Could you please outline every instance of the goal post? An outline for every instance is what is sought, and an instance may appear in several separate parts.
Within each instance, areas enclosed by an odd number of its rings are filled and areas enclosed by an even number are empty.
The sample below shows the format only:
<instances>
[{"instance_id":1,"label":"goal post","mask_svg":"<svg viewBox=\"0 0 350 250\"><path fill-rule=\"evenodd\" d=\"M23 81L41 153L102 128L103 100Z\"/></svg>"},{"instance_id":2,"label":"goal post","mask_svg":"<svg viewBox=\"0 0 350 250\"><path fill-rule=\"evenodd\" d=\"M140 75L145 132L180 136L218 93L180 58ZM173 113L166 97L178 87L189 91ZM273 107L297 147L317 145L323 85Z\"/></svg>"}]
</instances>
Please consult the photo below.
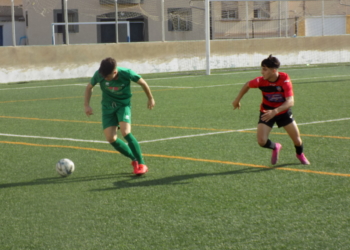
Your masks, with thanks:
<instances>
[{"instance_id":1,"label":"goal post","mask_svg":"<svg viewBox=\"0 0 350 250\"><path fill-rule=\"evenodd\" d=\"M206 75L210 75L211 74L210 63L210 47L211 49L210 42L210 3L209 5L210 0L205 0L205 32L206 50Z\"/></svg>"}]
</instances>

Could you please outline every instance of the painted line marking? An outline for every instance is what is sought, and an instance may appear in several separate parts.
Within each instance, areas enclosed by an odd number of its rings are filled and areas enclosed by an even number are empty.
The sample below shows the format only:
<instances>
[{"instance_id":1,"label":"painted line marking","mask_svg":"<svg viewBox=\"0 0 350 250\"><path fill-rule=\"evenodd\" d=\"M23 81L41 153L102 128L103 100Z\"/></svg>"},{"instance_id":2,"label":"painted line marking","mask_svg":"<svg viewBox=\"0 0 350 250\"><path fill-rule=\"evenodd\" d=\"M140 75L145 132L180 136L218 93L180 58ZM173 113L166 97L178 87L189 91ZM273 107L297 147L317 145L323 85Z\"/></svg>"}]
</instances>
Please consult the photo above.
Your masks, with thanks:
<instances>
[{"instance_id":1,"label":"painted line marking","mask_svg":"<svg viewBox=\"0 0 350 250\"><path fill-rule=\"evenodd\" d=\"M218 132L204 133L192 135L179 136L175 137L171 137L159 139L149 140L145 141L141 141L138 143L146 143L162 141L166 141L170 140L181 139L197 137L222 134L236 132L240 132L252 130L256 130L256 128L247 128L249 129L232 130L222 131Z\"/></svg>"},{"instance_id":2,"label":"painted line marking","mask_svg":"<svg viewBox=\"0 0 350 250\"><path fill-rule=\"evenodd\" d=\"M204 86L189 87L187 86L149 86L152 88L160 87L168 89L154 90L151 92L160 91L174 90L185 89L196 89L203 88L222 87L238 85L242 85L246 83L233 83L231 84L214 85ZM83 96L77 96L73 97L67 97L47 98L40 99L20 100L16 100L4 101L0 102L0 104L3 103L13 103L17 102L36 101L53 100L68 99L79 98L83 98ZM48 86L28 87L24 87L24 89L27 88L32 88L51 87L66 86L70 86L83 85L81 84L71 84L69 85L62 85ZM322 79L325 77L311 77L313 78L308 78L292 79L292 81L304 80L317 79ZM326 76L329 77L349 77L350 75L338 75L336 76ZM137 91L133 93L143 93L143 91ZM0 89L1 90L10 90L10 88L9 88L5 89ZM11 88L12 89L23 89L21 88ZM100 95L92 95L95 96L102 96ZM134 87L140 87L138 86L131 86Z\"/></svg>"},{"instance_id":3,"label":"painted line marking","mask_svg":"<svg viewBox=\"0 0 350 250\"><path fill-rule=\"evenodd\" d=\"M323 175L334 176L346 177L350 177L350 174L340 173L336 173L320 171L310 170L304 169L286 168L270 167L262 165L258 165L246 163L233 162L229 161L225 161L205 159L192 158L190 157L174 156L154 154L144 154L145 156L150 157L163 158L183 160L192 161L203 162L207 162L221 164L244 166L255 168L259 168L279 170L308 173ZM99 152L110 153L115 153L120 154L116 151L92 148L78 147L74 146L50 145L19 142L0 141L0 143L7 144L27 146L43 147L58 148L62 148L82 150L86 150Z\"/></svg>"},{"instance_id":4,"label":"painted line marking","mask_svg":"<svg viewBox=\"0 0 350 250\"><path fill-rule=\"evenodd\" d=\"M248 132L256 130L256 128L246 128L248 129L229 130L219 131L217 132L205 133L190 135L181 136L164 138L143 141L139 141L140 144L153 142L164 141L179 139L198 137L228 133L237 132ZM24 135L20 135L0 133L0 136L15 137L29 138L44 139L56 140L69 141L86 142L99 143L106 143L105 141L93 140L88 140L69 138L47 137L38 136ZM306 125L323 123L350 120L350 118L342 118L338 119L328 120L323 121L319 121L297 124L300 125ZM311 135L304 134L301 136L307 136L327 138L346 139L350 139L350 137L331 136ZM274 134L287 135L286 133L272 132ZM75 122L90 123L101 123L99 122L89 122L77 121ZM54 120L46 119L52 121L65 121L61 120L52 119ZM32 118L34 120L38 120L40 119ZM183 127L177 127L183 129ZM191 129L190 127L185 129ZM173 128L177 128L172 126L171 126Z\"/></svg>"},{"instance_id":5,"label":"painted line marking","mask_svg":"<svg viewBox=\"0 0 350 250\"><path fill-rule=\"evenodd\" d=\"M11 103L22 102L37 101L41 101L54 100L69 99L80 98L84 98L81 96L77 96L73 97L65 97L49 98L37 99L21 100L16 100L4 101L0 102L1 103ZM95 96L101 96L99 95L92 95Z\"/></svg>"},{"instance_id":6,"label":"painted line marking","mask_svg":"<svg viewBox=\"0 0 350 250\"><path fill-rule=\"evenodd\" d=\"M48 119L36 118L24 117L20 117L4 116L0 116L0 118L15 119L31 120L40 121L48 121L59 122L63 122L80 123L94 123L101 124L101 122L89 121L70 120L54 119Z\"/></svg>"},{"instance_id":7,"label":"painted line marking","mask_svg":"<svg viewBox=\"0 0 350 250\"><path fill-rule=\"evenodd\" d=\"M323 138L340 139L350 140L350 137L336 136L319 135L305 134L300 134L301 137L312 137ZM269 134L282 135L288 135L287 133L277 132L272 132ZM240 132L252 133L256 133L256 131L242 131Z\"/></svg>"},{"instance_id":8,"label":"painted line marking","mask_svg":"<svg viewBox=\"0 0 350 250\"><path fill-rule=\"evenodd\" d=\"M0 91L5 90L17 90L28 89L45 88L56 87L60 87L65 86L63 87L76 86L80 86L84 84L80 83L78 84L71 84L57 85L53 85L37 86L28 87L14 88L5 88L1 89L0 87ZM83 85L85 86L88 84Z\"/></svg>"},{"instance_id":9,"label":"painted line marking","mask_svg":"<svg viewBox=\"0 0 350 250\"><path fill-rule=\"evenodd\" d=\"M55 100L68 99L80 98L84 98L84 96L76 96L72 97L62 97L48 98L36 99L20 100L16 100L4 101L0 102L0 104L3 103L11 103L22 102L39 101ZM153 90L152 92L166 91L173 90L178 90L183 88L169 88L167 89L163 89ZM142 91L136 91L132 93L134 94L139 93L145 93ZM92 95L92 97L99 97L102 95L100 94L98 95Z\"/></svg>"},{"instance_id":10,"label":"painted line marking","mask_svg":"<svg viewBox=\"0 0 350 250\"><path fill-rule=\"evenodd\" d=\"M216 131L233 132L238 130L222 129L207 128L189 127L170 126L158 125L138 124L131 124L134 126L146 127L161 128L171 128L176 129L195 130L212 131ZM0 118L13 119L33 120L38 121L47 121L60 122L81 123L101 124L101 122L95 121L90 121L86 120L86 121L73 120L53 119L34 118L26 117L3 116L2 116L0 116ZM317 121L305 123L300 123L297 125L305 125L321 123L338 121L349 120L350 118L339 118L341 119L337 119L322 121ZM240 131L245 130L247 129L240 129ZM250 130L254 130L253 127L252 129L248 129Z\"/></svg>"},{"instance_id":11,"label":"painted line marking","mask_svg":"<svg viewBox=\"0 0 350 250\"><path fill-rule=\"evenodd\" d=\"M25 87L9 88L11 87L5 88L0 88L0 91L8 90L12 90L33 89L40 88L61 87L82 86L87 86L87 83L78 83L76 84L52 85ZM189 89L194 88L202 88L220 86L240 85L245 83L234 83L234 84L206 86L191 87L187 86L149 86L152 88L158 87L175 88L180 88L184 89L189 88ZM174 79L184 78L203 77L208 77L205 75L199 75L194 76L188 76L174 77L164 78L144 79L147 81L165 80ZM216 76L221 75L229 75L240 74L253 73L258 71L259 73L259 70L255 71L237 72L230 73L216 74L212 74ZM305 80L318 79L324 79L324 77L310 77L312 78L308 78L290 79L293 81ZM349 77L350 75L327 75L327 77L333 78L344 77ZM135 85L131 85L131 87L140 87ZM300 69L291 69L294 70L302 70Z\"/></svg>"},{"instance_id":12,"label":"painted line marking","mask_svg":"<svg viewBox=\"0 0 350 250\"><path fill-rule=\"evenodd\" d=\"M27 138L38 139L56 140L63 141L68 141L81 142L98 143L106 144L108 143L107 141L91 140L80 139L70 138L65 138L53 137L37 136L25 135L7 134L0 133L0 136L13 137Z\"/></svg>"},{"instance_id":13,"label":"painted line marking","mask_svg":"<svg viewBox=\"0 0 350 250\"><path fill-rule=\"evenodd\" d=\"M205 133L193 135L179 136L175 137L171 137L159 139L145 141L141 141L138 143L144 143L162 141L178 139L188 138L205 136L210 135L214 135L227 133L238 132L247 132L252 131L257 129L255 128L246 128L248 129L230 130L223 131L217 132ZM298 123L298 126L302 125L319 124L324 123L341 121L350 120L350 118L339 118L341 119L336 119L320 121L317 121L305 123ZM326 136L312 135L314 137L324 137L329 138L346 139L350 139L349 137L330 136ZM287 135L287 133L270 132L272 133L270 134L278 134ZM303 134L303 136L308 136L310 135Z\"/></svg>"},{"instance_id":14,"label":"painted line marking","mask_svg":"<svg viewBox=\"0 0 350 250\"><path fill-rule=\"evenodd\" d=\"M100 124L103 122L93 121L85 121L73 120L53 119L34 118L26 117L3 116L0 116L0 118L13 119L33 120L38 121L46 121L61 122L80 123L87 123ZM188 127L170 126L158 125L138 124L132 124L132 126L148 127L159 128L169 128L178 129L195 130L214 131L228 131L228 129L222 129L206 128Z\"/></svg>"},{"instance_id":15,"label":"painted line marking","mask_svg":"<svg viewBox=\"0 0 350 250\"><path fill-rule=\"evenodd\" d=\"M169 128L180 129L193 130L216 131L231 132L247 130L247 129L231 130L227 129L202 128L192 127L167 126L159 125L136 124L131 124L134 126L148 127L159 128ZM101 124L101 122L93 121L87 121L71 120L53 119L33 118L22 117L4 116L0 116L0 118L13 119L33 120L42 121L66 122L79 123L86 123ZM317 124L331 122L343 121L350 120L350 117L346 118L332 119L330 120L318 121L303 123L298 123L298 127L300 125L304 125ZM253 127L252 129L248 129L249 130L254 130Z\"/></svg>"}]
</instances>

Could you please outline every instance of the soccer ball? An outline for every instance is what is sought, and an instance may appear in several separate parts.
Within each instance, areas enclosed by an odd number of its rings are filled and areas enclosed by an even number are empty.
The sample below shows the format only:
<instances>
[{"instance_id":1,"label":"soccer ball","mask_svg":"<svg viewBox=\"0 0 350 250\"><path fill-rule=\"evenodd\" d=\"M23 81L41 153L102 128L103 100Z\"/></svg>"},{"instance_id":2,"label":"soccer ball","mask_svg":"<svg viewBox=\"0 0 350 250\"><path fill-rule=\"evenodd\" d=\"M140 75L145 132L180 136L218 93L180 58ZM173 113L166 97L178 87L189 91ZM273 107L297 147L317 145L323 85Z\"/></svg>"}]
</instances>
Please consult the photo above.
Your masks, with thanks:
<instances>
[{"instance_id":1,"label":"soccer ball","mask_svg":"<svg viewBox=\"0 0 350 250\"><path fill-rule=\"evenodd\" d=\"M65 158L60 160L59 160L56 165L56 169L57 173L63 177L69 176L73 171L74 173L75 167L74 162L69 159Z\"/></svg>"}]
</instances>

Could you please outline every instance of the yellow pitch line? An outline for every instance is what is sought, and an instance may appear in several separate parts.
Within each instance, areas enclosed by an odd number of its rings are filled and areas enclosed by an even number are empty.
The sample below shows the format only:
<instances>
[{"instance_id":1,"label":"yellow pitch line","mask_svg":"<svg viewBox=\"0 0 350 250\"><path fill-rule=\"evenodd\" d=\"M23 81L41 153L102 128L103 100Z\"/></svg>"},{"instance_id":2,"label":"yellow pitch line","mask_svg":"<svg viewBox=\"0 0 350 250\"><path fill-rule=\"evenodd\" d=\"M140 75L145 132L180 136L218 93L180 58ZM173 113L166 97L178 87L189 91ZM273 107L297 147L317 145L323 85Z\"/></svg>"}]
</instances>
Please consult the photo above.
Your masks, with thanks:
<instances>
[{"instance_id":1,"label":"yellow pitch line","mask_svg":"<svg viewBox=\"0 0 350 250\"><path fill-rule=\"evenodd\" d=\"M5 116L0 116L0 118L15 119L31 120L42 121L48 121L63 122L82 123L96 123L101 124L101 122L91 121L83 121L73 120L53 119L33 118L27 117L23 117ZM205 128L185 127L170 126L154 125L150 125L144 124L146 125L138 124L131 124L134 126L152 127L163 128L168 128L185 129L200 130L219 131L229 131L225 129L217 129Z\"/></svg>"},{"instance_id":2,"label":"yellow pitch line","mask_svg":"<svg viewBox=\"0 0 350 250\"><path fill-rule=\"evenodd\" d=\"M82 98L84 98L84 96L75 96L73 97L66 97L48 98L36 99L22 100L18 100L4 101L0 102L0 104L5 103L25 102L36 101L56 100L65 99ZM170 88L166 89L152 90L152 92L165 91L172 90L183 89L187 89L185 88ZM139 93L145 93L142 91L135 91L134 94ZM102 96L100 95L93 95L94 97L98 96Z\"/></svg>"},{"instance_id":3,"label":"yellow pitch line","mask_svg":"<svg viewBox=\"0 0 350 250\"><path fill-rule=\"evenodd\" d=\"M350 138L350 137L333 136L321 135L304 134L303 134L299 134L302 136L311 137L319 137L326 138L341 139L345 139L349 140ZM287 133L275 133L273 134L278 134L287 135Z\"/></svg>"},{"instance_id":4,"label":"yellow pitch line","mask_svg":"<svg viewBox=\"0 0 350 250\"><path fill-rule=\"evenodd\" d=\"M254 168L258 168L271 169L289 171L296 172L311 173L316 174L333 176L350 177L350 174L338 173L327 172L310 170L305 169L283 168L277 168L245 163L232 162L228 161L213 160L207 159L201 159L188 157L176 156L163 155L153 154L143 154L146 156L151 157L162 158L175 159L193 161L202 162L206 162L222 164L234 165L245 166ZM60 148L65 148L82 150L86 150L99 152L112 153L118 153L117 151L98 149L94 148L78 147L74 146L54 145L49 145L39 144L20 142L0 141L0 143L9 144L29 146L43 147Z\"/></svg>"},{"instance_id":5,"label":"yellow pitch line","mask_svg":"<svg viewBox=\"0 0 350 250\"><path fill-rule=\"evenodd\" d=\"M0 118L4 118L17 119L29 120L44 121L48 121L63 122L80 123L96 123L101 124L101 122L90 121L86 121L70 120L54 119L50 119L34 118L20 117L4 116L0 116Z\"/></svg>"},{"instance_id":6,"label":"yellow pitch line","mask_svg":"<svg viewBox=\"0 0 350 250\"><path fill-rule=\"evenodd\" d=\"M22 117L4 116L0 116L0 118L15 119L33 120L40 121L48 121L61 122L82 123L101 124L101 122L91 121L66 120L60 119L50 119L36 118ZM133 126L147 127L162 128L184 129L193 130L215 131L231 131L233 130L222 129L204 128L190 127L168 126L159 125L137 124L133 124ZM301 134L301 136L310 137L326 138L339 139L343 139L350 140L350 137L333 136L321 135ZM246 130L248 131L236 131L234 132L251 133L256 133L256 131L252 131ZM271 132L271 134L284 135L288 135L287 133L275 132Z\"/></svg>"},{"instance_id":7,"label":"yellow pitch line","mask_svg":"<svg viewBox=\"0 0 350 250\"><path fill-rule=\"evenodd\" d=\"M74 97L64 97L50 98L36 99L22 100L18 100L4 101L0 102L1 103L8 103L23 102L36 101L51 100L69 99L78 98L83 98L83 96L76 96ZM96 94L95 96L97 96Z\"/></svg>"}]
</instances>

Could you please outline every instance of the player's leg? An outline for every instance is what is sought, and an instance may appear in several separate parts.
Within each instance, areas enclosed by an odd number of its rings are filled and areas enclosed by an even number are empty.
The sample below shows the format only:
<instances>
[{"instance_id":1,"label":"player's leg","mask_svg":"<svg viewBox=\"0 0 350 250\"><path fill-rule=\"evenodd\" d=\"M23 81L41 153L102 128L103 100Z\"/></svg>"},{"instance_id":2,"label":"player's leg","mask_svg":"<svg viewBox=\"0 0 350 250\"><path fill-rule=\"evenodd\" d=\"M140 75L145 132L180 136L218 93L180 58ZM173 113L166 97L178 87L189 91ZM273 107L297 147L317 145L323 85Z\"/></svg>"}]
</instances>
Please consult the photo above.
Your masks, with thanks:
<instances>
[{"instance_id":1,"label":"player's leg","mask_svg":"<svg viewBox=\"0 0 350 250\"><path fill-rule=\"evenodd\" d=\"M259 146L267 148L271 148L272 150L274 147L274 143L269 140L269 135L272 129L272 128L267 125L263 123L259 123L257 129L257 141L259 145Z\"/></svg>"},{"instance_id":2,"label":"player's leg","mask_svg":"<svg viewBox=\"0 0 350 250\"><path fill-rule=\"evenodd\" d=\"M131 150L135 156L139 164L143 164L145 163L143 158L140 146L137 140L133 135L131 132L131 124L126 122L120 122L120 130L122 134L122 135L128 143L128 145Z\"/></svg>"},{"instance_id":3,"label":"player's leg","mask_svg":"<svg viewBox=\"0 0 350 250\"><path fill-rule=\"evenodd\" d=\"M117 137L118 120L116 114L115 110L110 110L106 109L108 110L102 110L102 121L103 131L106 139L118 152L134 161L135 157L126 143Z\"/></svg>"},{"instance_id":4,"label":"player's leg","mask_svg":"<svg viewBox=\"0 0 350 250\"><path fill-rule=\"evenodd\" d=\"M295 121L293 121L293 122L285 126L284 127L284 128L292 140L295 146L296 152L296 156L300 161L302 164L309 165L310 163L303 153L303 144L298 127Z\"/></svg>"},{"instance_id":5,"label":"player's leg","mask_svg":"<svg viewBox=\"0 0 350 250\"><path fill-rule=\"evenodd\" d=\"M275 119L271 119L270 121L266 122L261 120L261 116L264 114L260 111L259 124L258 122L257 133L257 140L258 144L262 147L267 148L272 150L271 164L273 165L277 163L279 155L280 149L281 151L282 146L280 143L276 143L272 142L269 138L270 133L275 122Z\"/></svg>"},{"instance_id":6,"label":"player's leg","mask_svg":"<svg viewBox=\"0 0 350 250\"><path fill-rule=\"evenodd\" d=\"M258 144L262 147L267 148L272 150L271 163L273 165L277 163L279 155L280 149L281 151L282 145L279 143L275 143L273 142L268 138L270 133L272 129L273 128L263 123L259 123L258 125L257 132L257 138Z\"/></svg>"},{"instance_id":7,"label":"player's leg","mask_svg":"<svg viewBox=\"0 0 350 250\"><path fill-rule=\"evenodd\" d=\"M135 157L138 163L138 168L135 168L134 164L133 163L134 169L134 173L137 174L143 174L147 172L148 170L147 166L145 164L141 150L141 148L137 140L133 135L131 132L131 111L130 106L127 106L120 109L117 114L119 120L120 120L119 124L121 133L124 138L128 143L128 145L131 151Z\"/></svg>"},{"instance_id":8,"label":"player's leg","mask_svg":"<svg viewBox=\"0 0 350 250\"><path fill-rule=\"evenodd\" d=\"M117 126L111 126L106 128L103 130L106 139L115 149L123 155L129 158L133 161L136 159L129 147L125 142L117 137Z\"/></svg>"}]
</instances>

